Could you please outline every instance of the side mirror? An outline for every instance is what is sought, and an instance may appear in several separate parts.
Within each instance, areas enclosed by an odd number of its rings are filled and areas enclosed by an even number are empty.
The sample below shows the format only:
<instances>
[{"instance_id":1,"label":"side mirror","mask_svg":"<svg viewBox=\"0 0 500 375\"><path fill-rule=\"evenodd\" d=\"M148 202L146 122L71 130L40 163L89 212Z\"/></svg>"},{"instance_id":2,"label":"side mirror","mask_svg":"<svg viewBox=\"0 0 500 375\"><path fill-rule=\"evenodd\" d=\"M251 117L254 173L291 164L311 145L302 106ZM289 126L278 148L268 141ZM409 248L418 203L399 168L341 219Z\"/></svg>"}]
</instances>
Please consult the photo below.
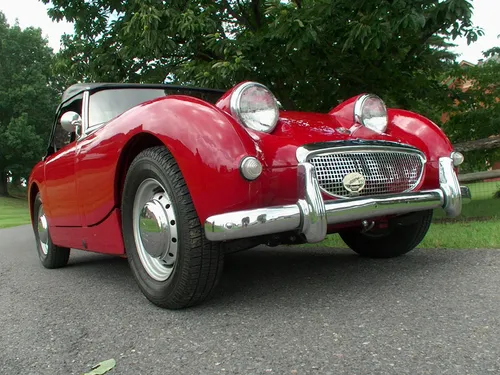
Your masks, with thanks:
<instances>
[{"instance_id":1,"label":"side mirror","mask_svg":"<svg viewBox=\"0 0 500 375\"><path fill-rule=\"evenodd\" d=\"M74 132L78 134L82 126L82 120L79 114L75 112L71 111L70 111L63 114L60 121L63 128L65 130L70 133Z\"/></svg>"}]
</instances>

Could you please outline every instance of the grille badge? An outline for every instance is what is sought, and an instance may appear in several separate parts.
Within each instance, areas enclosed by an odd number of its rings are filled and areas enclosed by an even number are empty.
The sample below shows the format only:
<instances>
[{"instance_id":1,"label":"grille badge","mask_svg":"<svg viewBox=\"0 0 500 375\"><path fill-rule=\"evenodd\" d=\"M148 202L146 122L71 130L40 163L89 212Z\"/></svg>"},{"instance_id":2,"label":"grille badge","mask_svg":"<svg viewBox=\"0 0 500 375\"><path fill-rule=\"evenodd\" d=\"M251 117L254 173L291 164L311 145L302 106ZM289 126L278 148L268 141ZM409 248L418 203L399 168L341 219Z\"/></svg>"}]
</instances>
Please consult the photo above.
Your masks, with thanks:
<instances>
[{"instance_id":1,"label":"grille badge","mask_svg":"<svg viewBox=\"0 0 500 375\"><path fill-rule=\"evenodd\" d=\"M353 194L358 194L365 186L365 182L366 184L365 178L360 173L356 172L352 172L344 176L343 181L343 185L346 190Z\"/></svg>"}]
</instances>

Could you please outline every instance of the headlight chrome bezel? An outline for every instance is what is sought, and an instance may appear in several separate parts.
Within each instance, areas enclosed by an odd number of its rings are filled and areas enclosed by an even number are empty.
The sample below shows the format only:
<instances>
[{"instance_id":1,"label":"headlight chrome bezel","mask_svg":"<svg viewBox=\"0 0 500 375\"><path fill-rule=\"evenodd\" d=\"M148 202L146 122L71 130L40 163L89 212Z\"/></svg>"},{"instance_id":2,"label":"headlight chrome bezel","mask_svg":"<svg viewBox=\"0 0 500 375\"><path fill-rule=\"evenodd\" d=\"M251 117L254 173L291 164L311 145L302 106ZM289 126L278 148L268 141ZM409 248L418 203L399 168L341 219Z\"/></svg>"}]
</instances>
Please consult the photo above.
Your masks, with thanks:
<instances>
[{"instance_id":1,"label":"headlight chrome bezel","mask_svg":"<svg viewBox=\"0 0 500 375\"><path fill-rule=\"evenodd\" d=\"M364 126L373 131L381 134L386 132L388 124L387 108L384 101L378 96L374 94L364 94L357 98L354 107L354 120L355 122ZM382 128L369 124L367 120L365 110L365 106L368 100L377 100L382 106L385 113L385 123Z\"/></svg>"},{"instance_id":2,"label":"headlight chrome bezel","mask_svg":"<svg viewBox=\"0 0 500 375\"><path fill-rule=\"evenodd\" d=\"M245 82L236 88L231 95L230 102L230 111L233 116L245 127L257 131L267 133L271 133L275 128L277 124L279 117L279 106L278 102L276 98L269 88L264 85L257 82ZM266 91L270 96L274 105L273 109L275 112L275 117L272 122L271 126L263 125L260 127L255 127L250 124L243 118L241 110L241 100L244 93L249 89L255 87L257 87Z\"/></svg>"}]
</instances>

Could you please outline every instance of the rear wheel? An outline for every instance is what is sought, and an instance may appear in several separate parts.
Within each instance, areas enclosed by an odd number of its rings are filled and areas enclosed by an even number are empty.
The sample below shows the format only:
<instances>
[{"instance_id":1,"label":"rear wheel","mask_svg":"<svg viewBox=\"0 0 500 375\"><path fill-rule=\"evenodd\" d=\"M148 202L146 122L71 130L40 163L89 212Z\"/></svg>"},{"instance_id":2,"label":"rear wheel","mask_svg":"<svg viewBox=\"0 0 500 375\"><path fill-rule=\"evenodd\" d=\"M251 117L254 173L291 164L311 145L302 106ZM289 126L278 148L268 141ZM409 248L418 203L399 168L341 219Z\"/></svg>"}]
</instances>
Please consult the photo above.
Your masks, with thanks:
<instances>
[{"instance_id":1,"label":"rear wheel","mask_svg":"<svg viewBox=\"0 0 500 375\"><path fill-rule=\"evenodd\" d=\"M402 255L414 249L424 238L430 226L432 217L434 211L430 210L412 214L404 218L393 220L390 224L388 228L381 230L374 230L364 233L357 231L346 231L339 233L343 241L354 251L362 256L374 258L390 258Z\"/></svg>"},{"instance_id":2,"label":"rear wheel","mask_svg":"<svg viewBox=\"0 0 500 375\"><path fill-rule=\"evenodd\" d=\"M124 187L122 203L122 217L123 235L130 267L135 278L144 295L153 303L161 307L176 309L198 304L211 296L220 277L223 266L223 250L221 244L207 240L193 205L189 191L175 160L165 147L153 147L142 152L134 159L127 173Z\"/></svg>"},{"instance_id":3,"label":"rear wheel","mask_svg":"<svg viewBox=\"0 0 500 375\"><path fill-rule=\"evenodd\" d=\"M36 241L38 256L43 266L50 269L64 267L68 262L70 253L70 249L54 245L51 239L47 222L47 221L39 192L35 198L33 209L34 218L33 223L33 228Z\"/></svg>"}]
</instances>

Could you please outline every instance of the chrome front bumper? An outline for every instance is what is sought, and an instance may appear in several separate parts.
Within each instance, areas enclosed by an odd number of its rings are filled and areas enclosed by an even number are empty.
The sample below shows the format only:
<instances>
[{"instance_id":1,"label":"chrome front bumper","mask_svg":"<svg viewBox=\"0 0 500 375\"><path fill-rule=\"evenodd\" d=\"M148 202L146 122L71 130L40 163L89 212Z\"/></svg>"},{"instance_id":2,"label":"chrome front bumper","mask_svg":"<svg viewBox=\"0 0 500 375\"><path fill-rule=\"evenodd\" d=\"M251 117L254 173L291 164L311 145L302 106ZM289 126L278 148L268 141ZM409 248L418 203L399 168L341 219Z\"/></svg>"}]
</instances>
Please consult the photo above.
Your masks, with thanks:
<instances>
[{"instance_id":1,"label":"chrome front bumper","mask_svg":"<svg viewBox=\"0 0 500 375\"><path fill-rule=\"evenodd\" d=\"M211 216L206 219L204 226L207 239L214 241L221 241L253 237L291 231L295 230L304 235L308 242L320 242L326 237L328 224L335 224L379 217L389 215L396 215L432 209L442 207L450 218L461 214L462 204L468 202L471 197L469 189L464 186L460 186L454 169L452 159L448 157L439 158L439 175L440 189L403 193L395 195L382 195L371 197L360 197L327 201L323 200L313 166L307 162L299 163L298 168L299 185L300 189L299 194L300 198L296 204L230 212Z\"/></svg>"}]
</instances>

